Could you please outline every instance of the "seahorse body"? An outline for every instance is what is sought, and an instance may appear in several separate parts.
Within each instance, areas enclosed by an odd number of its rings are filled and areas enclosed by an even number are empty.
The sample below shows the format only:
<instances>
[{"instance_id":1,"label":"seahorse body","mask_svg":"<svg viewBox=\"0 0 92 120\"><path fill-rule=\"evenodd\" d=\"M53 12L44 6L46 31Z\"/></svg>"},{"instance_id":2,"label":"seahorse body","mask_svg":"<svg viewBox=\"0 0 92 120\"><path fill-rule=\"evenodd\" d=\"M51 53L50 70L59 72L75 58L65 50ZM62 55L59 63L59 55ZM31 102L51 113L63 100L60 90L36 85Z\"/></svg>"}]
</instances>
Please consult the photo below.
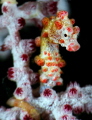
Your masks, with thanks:
<instances>
[{"instance_id":1,"label":"seahorse body","mask_svg":"<svg viewBox=\"0 0 92 120\"><path fill-rule=\"evenodd\" d=\"M61 68L65 66L65 61L64 61L59 53L59 44L64 47L69 51L77 51L79 48L80 47L76 40L77 36L79 32L79 27L73 27L73 19L70 20L68 17L68 13L65 11L59 11L58 10L56 18L55 16L53 16L49 18L43 18L42 22L43 24L43 28L42 33L40 39L40 55L35 57L35 62L39 65L41 66L40 75L40 79L41 83L49 87L53 87L57 85L61 85L62 84L62 80L61 75L62 71Z\"/></svg>"}]
</instances>

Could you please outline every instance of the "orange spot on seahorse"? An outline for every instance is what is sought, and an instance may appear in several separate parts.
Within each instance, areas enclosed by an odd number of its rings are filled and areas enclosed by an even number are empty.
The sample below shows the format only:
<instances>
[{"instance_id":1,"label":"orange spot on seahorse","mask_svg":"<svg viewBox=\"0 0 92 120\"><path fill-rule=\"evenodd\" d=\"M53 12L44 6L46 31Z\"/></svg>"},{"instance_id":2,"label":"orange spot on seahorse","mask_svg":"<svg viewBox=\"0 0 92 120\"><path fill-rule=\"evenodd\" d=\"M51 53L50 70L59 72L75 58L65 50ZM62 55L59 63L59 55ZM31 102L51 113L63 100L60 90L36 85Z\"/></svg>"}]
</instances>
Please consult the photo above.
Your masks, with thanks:
<instances>
[{"instance_id":1,"label":"orange spot on seahorse","mask_svg":"<svg viewBox=\"0 0 92 120\"><path fill-rule=\"evenodd\" d=\"M56 86L57 84L58 86L63 84L61 83L63 82L56 82Z\"/></svg>"},{"instance_id":2,"label":"orange spot on seahorse","mask_svg":"<svg viewBox=\"0 0 92 120\"><path fill-rule=\"evenodd\" d=\"M61 39L60 38L59 43L64 43L64 41L65 40Z\"/></svg>"},{"instance_id":3,"label":"orange spot on seahorse","mask_svg":"<svg viewBox=\"0 0 92 120\"><path fill-rule=\"evenodd\" d=\"M49 55L48 60L52 60L52 57L50 56Z\"/></svg>"},{"instance_id":4,"label":"orange spot on seahorse","mask_svg":"<svg viewBox=\"0 0 92 120\"><path fill-rule=\"evenodd\" d=\"M48 32L44 32L42 35L42 37L48 37Z\"/></svg>"},{"instance_id":5,"label":"orange spot on seahorse","mask_svg":"<svg viewBox=\"0 0 92 120\"><path fill-rule=\"evenodd\" d=\"M60 19L64 19L65 16L68 16L68 12L66 11L58 11L57 13L57 17L62 18Z\"/></svg>"},{"instance_id":6,"label":"orange spot on seahorse","mask_svg":"<svg viewBox=\"0 0 92 120\"><path fill-rule=\"evenodd\" d=\"M58 21L55 21L56 30L57 28L58 30L62 28L62 24Z\"/></svg>"},{"instance_id":7,"label":"orange spot on seahorse","mask_svg":"<svg viewBox=\"0 0 92 120\"><path fill-rule=\"evenodd\" d=\"M66 63L63 59L62 61L58 63L59 68L60 67L64 67L66 64Z\"/></svg>"},{"instance_id":8,"label":"orange spot on seahorse","mask_svg":"<svg viewBox=\"0 0 92 120\"><path fill-rule=\"evenodd\" d=\"M48 57L49 56L52 54L48 53Z\"/></svg>"},{"instance_id":9,"label":"orange spot on seahorse","mask_svg":"<svg viewBox=\"0 0 92 120\"><path fill-rule=\"evenodd\" d=\"M56 51L55 55L57 56L58 54Z\"/></svg>"},{"instance_id":10,"label":"orange spot on seahorse","mask_svg":"<svg viewBox=\"0 0 92 120\"><path fill-rule=\"evenodd\" d=\"M52 66L52 63L51 62L47 62L46 65L46 66L50 67L48 66Z\"/></svg>"},{"instance_id":11,"label":"orange spot on seahorse","mask_svg":"<svg viewBox=\"0 0 92 120\"><path fill-rule=\"evenodd\" d=\"M38 56L36 56L35 59L34 59L37 64L37 65L42 66L43 66L45 62L44 59L43 59Z\"/></svg>"},{"instance_id":12,"label":"orange spot on seahorse","mask_svg":"<svg viewBox=\"0 0 92 120\"><path fill-rule=\"evenodd\" d=\"M75 24L75 20L74 19L70 19L70 21L72 24L73 26Z\"/></svg>"},{"instance_id":13,"label":"orange spot on seahorse","mask_svg":"<svg viewBox=\"0 0 92 120\"><path fill-rule=\"evenodd\" d=\"M67 27L67 31L69 32L73 32L73 28L71 27Z\"/></svg>"},{"instance_id":14,"label":"orange spot on seahorse","mask_svg":"<svg viewBox=\"0 0 92 120\"><path fill-rule=\"evenodd\" d=\"M39 80L43 83L47 83L48 80L46 79L41 79Z\"/></svg>"},{"instance_id":15,"label":"orange spot on seahorse","mask_svg":"<svg viewBox=\"0 0 92 120\"><path fill-rule=\"evenodd\" d=\"M55 18L55 16L51 16L50 19L51 20Z\"/></svg>"},{"instance_id":16,"label":"orange spot on seahorse","mask_svg":"<svg viewBox=\"0 0 92 120\"><path fill-rule=\"evenodd\" d=\"M49 18L45 17L42 19L42 24L45 26L47 26L49 22Z\"/></svg>"},{"instance_id":17,"label":"orange spot on seahorse","mask_svg":"<svg viewBox=\"0 0 92 120\"><path fill-rule=\"evenodd\" d=\"M58 61L62 58L58 57L57 56L56 61Z\"/></svg>"},{"instance_id":18,"label":"orange spot on seahorse","mask_svg":"<svg viewBox=\"0 0 92 120\"><path fill-rule=\"evenodd\" d=\"M78 26L75 26L73 29L73 34L79 33L80 29Z\"/></svg>"},{"instance_id":19,"label":"orange spot on seahorse","mask_svg":"<svg viewBox=\"0 0 92 120\"><path fill-rule=\"evenodd\" d=\"M40 37L38 37L35 39L35 43L37 47L39 47L41 42Z\"/></svg>"},{"instance_id":20,"label":"orange spot on seahorse","mask_svg":"<svg viewBox=\"0 0 92 120\"><path fill-rule=\"evenodd\" d=\"M53 61L52 66L56 66L58 65L54 62Z\"/></svg>"},{"instance_id":21,"label":"orange spot on seahorse","mask_svg":"<svg viewBox=\"0 0 92 120\"><path fill-rule=\"evenodd\" d=\"M58 80L59 77L57 76L52 80L54 81Z\"/></svg>"},{"instance_id":22,"label":"orange spot on seahorse","mask_svg":"<svg viewBox=\"0 0 92 120\"><path fill-rule=\"evenodd\" d=\"M47 72L48 70L48 68L43 68L42 70L43 72Z\"/></svg>"},{"instance_id":23,"label":"orange spot on seahorse","mask_svg":"<svg viewBox=\"0 0 92 120\"><path fill-rule=\"evenodd\" d=\"M56 69L54 69L50 72L57 72L58 71L57 67Z\"/></svg>"},{"instance_id":24,"label":"orange spot on seahorse","mask_svg":"<svg viewBox=\"0 0 92 120\"><path fill-rule=\"evenodd\" d=\"M48 76L52 77L54 75L52 74L48 74Z\"/></svg>"},{"instance_id":25,"label":"orange spot on seahorse","mask_svg":"<svg viewBox=\"0 0 92 120\"><path fill-rule=\"evenodd\" d=\"M48 54L46 53L48 52L44 51L44 55Z\"/></svg>"}]
</instances>

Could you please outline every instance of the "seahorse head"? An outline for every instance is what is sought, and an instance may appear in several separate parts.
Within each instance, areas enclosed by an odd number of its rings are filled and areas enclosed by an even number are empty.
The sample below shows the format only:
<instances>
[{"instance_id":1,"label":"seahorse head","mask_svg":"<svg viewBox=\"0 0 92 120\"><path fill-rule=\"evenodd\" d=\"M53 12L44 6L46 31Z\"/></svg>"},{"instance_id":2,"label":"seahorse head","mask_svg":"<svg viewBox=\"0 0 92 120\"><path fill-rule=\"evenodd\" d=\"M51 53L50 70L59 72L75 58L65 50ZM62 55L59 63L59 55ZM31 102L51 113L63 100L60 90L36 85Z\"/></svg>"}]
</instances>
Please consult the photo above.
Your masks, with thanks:
<instances>
[{"instance_id":1,"label":"seahorse head","mask_svg":"<svg viewBox=\"0 0 92 120\"><path fill-rule=\"evenodd\" d=\"M79 43L77 41L78 36L80 29L78 26L73 27L75 26L73 26L75 22L75 20L73 19L69 19L68 16L68 12L66 11L58 11L56 17L49 18L51 19L49 25L49 31L48 33L49 41L55 43L59 44L63 47L67 47L65 48L69 51L77 51L80 47Z\"/></svg>"}]
</instances>

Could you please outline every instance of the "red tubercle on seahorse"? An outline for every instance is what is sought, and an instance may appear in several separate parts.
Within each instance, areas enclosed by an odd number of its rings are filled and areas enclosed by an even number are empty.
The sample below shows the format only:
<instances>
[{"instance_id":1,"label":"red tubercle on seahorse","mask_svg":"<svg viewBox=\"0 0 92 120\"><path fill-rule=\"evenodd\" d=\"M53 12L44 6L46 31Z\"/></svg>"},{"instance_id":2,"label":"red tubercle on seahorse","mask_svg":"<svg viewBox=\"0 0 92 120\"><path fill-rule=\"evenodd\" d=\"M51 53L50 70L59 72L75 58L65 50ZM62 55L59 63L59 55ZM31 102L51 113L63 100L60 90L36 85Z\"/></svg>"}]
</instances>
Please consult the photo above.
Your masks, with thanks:
<instances>
[{"instance_id":1,"label":"red tubercle on seahorse","mask_svg":"<svg viewBox=\"0 0 92 120\"><path fill-rule=\"evenodd\" d=\"M77 44L75 45L74 43L70 43L70 44L67 48L68 51L77 51L80 47L81 46Z\"/></svg>"},{"instance_id":2,"label":"red tubercle on seahorse","mask_svg":"<svg viewBox=\"0 0 92 120\"><path fill-rule=\"evenodd\" d=\"M48 68L42 68L42 69L43 72L47 72L48 70Z\"/></svg>"},{"instance_id":3,"label":"red tubercle on seahorse","mask_svg":"<svg viewBox=\"0 0 92 120\"><path fill-rule=\"evenodd\" d=\"M62 58L59 57L54 58L57 60L55 61L58 61Z\"/></svg>"},{"instance_id":4,"label":"red tubercle on seahorse","mask_svg":"<svg viewBox=\"0 0 92 120\"><path fill-rule=\"evenodd\" d=\"M48 74L49 77L52 77L54 75L52 74Z\"/></svg>"},{"instance_id":5,"label":"red tubercle on seahorse","mask_svg":"<svg viewBox=\"0 0 92 120\"><path fill-rule=\"evenodd\" d=\"M64 41L65 40L61 39L59 41L60 45L62 43L64 43Z\"/></svg>"},{"instance_id":6,"label":"red tubercle on seahorse","mask_svg":"<svg viewBox=\"0 0 92 120\"><path fill-rule=\"evenodd\" d=\"M60 54L57 52L55 52L55 56L58 56Z\"/></svg>"},{"instance_id":7,"label":"red tubercle on seahorse","mask_svg":"<svg viewBox=\"0 0 92 120\"><path fill-rule=\"evenodd\" d=\"M59 76L57 76L52 80L55 81L59 79Z\"/></svg>"},{"instance_id":8,"label":"red tubercle on seahorse","mask_svg":"<svg viewBox=\"0 0 92 120\"><path fill-rule=\"evenodd\" d=\"M44 51L44 55L48 54L47 53L47 51Z\"/></svg>"},{"instance_id":9,"label":"red tubercle on seahorse","mask_svg":"<svg viewBox=\"0 0 92 120\"><path fill-rule=\"evenodd\" d=\"M46 59L51 60L52 60L52 57L50 56Z\"/></svg>"},{"instance_id":10,"label":"red tubercle on seahorse","mask_svg":"<svg viewBox=\"0 0 92 120\"><path fill-rule=\"evenodd\" d=\"M76 27L73 27L73 34L79 33L80 32L80 28L78 26L74 26Z\"/></svg>"},{"instance_id":11,"label":"red tubercle on seahorse","mask_svg":"<svg viewBox=\"0 0 92 120\"><path fill-rule=\"evenodd\" d=\"M51 66L51 64L52 63L48 62L47 61L46 66L50 67L48 66Z\"/></svg>"},{"instance_id":12,"label":"red tubercle on seahorse","mask_svg":"<svg viewBox=\"0 0 92 120\"><path fill-rule=\"evenodd\" d=\"M62 23L60 21L56 20L55 23L56 29L60 30L62 27Z\"/></svg>"},{"instance_id":13,"label":"red tubercle on seahorse","mask_svg":"<svg viewBox=\"0 0 92 120\"><path fill-rule=\"evenodd\" d=\"M58 86L62 85L62 82L56 82L57 87Z\"/></svg>"},{"instance_id":14,"label":"red tubercle on seahorse","mask_svg":"<svg viewBox=\"0 0 92 120\"><path fill-rule=\"evenodd\" d=\"M48 32L44 32L42 35L42 37L46 37L47 39L48 35Z\"/></svg>"},{"instance_id":15,"label":"red tubercle on seahorse","mask_svg":"<svg viewBox=\"0 0 92 120\"><path fill-rule=\"evenodd\" d=\"M73 26L75 23L75 19L70 19L70 21L72 24Z\"/></svg>"},{"instance_id":16,"label":"red tubercle on seahorse","mask_svg":"<svg viewBox=\"0 0 92 120\"><path fill-rule=\"evenodd\" d=\"M54 69L52 69L51 72L58 72L58 68Z\"/></svg>"},{"instance_id":17,"label":"red tubercle on seahorse","mask_svg":"<svg viewBox=\"0 0 92 120\"><path fill-rule=\"evenodd\" d=\"M48 52L48 56L51 56L51 53Z\"/></svg>"},{"instance_id":18,"label":"red tubercle on seahorse","mask_svg":"<svg viewBox=\"0 0 92 120\"><path fill-rule=\"evenodd\" d=\"M62 60L62 61L58 63L58 66L61 68L65 66L66 64L64 60Z\"/></svg>"},{"instance_id":19,"label":"red tubercle on seahorse","mask_svg":"<svg viewBox=\"0 0 92 120\"><path fill-rule=\"evenodd\" d=\"M49 18L45 17L42 19L42 24L45 26L47 26L49 22Z\"/></svg>"},{"instance_id":20,"label":"red tubercle on seahorse","mask_svg":"<svg viewBox=\"0 0 92 120\"><path fill-rule=\"evenodd\" d=\"M44 59L43 59L38 56L35 57L35 61L39 66L43 66L45 62Z\"/></svg>"},{"instance_id":21,"label":"red tubercle on seahorse","mask_svg":"<svg viewBox=\"0 0 92 120\"><path fill-rule=\"evenodd\" d=\"M41 43L41 41L40 37L36 37L35 40L35 45L38 47L40 47Z\"/></svg>"},{"instance_id":22,"label":"red tubercle on seahorse","mask_svg":"<svg viewBox=\"0 0 92 120\"><path fill-rule=\"evenodd\" d=\"M68 12L66 11L58 11L57 13L57 17L63 19L64 19L65 16L68 16Z\"/></svg>"},{"instance_id":23,"label":"red tubercle on seahorse","mask_svg":"<svg viewBox=\"0 0 92 120\"><path fill-rule=\"evenodd\" d=\"M69 32L73 32L73 28L71 27L67 27L67 31Z\"/></svg>"},{"instance_id":24,"label":"red tubercle on seahorse","mask_svg":"<svg viewBox=\"0 0 92 120\"><path fill-rule=\"evenodd\" d=\"M55 16L52 16L49 18L50 20L55 19Z\"/></svg>"},{"instance_id":25,"label":"red tubercle on seahorse","mask_svg":"<svg viewBox=\"0 0 92 120\"><path fill-rule=\"evenodd\" d=\"M48 79L40 79L40 82L45 83L49 82L48 81Z\"/></svg>"}]
</instances>

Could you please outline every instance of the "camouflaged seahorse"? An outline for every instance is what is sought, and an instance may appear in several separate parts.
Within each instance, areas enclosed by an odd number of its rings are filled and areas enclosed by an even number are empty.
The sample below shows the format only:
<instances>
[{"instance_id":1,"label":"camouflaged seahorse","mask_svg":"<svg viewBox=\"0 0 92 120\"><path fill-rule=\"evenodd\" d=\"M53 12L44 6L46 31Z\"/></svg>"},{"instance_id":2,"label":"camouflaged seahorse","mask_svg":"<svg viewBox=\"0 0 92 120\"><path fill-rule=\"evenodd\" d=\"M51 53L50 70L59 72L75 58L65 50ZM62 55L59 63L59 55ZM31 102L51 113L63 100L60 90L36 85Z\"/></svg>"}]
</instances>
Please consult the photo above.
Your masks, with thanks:
<instances>
[{"instance_id":1,"label":"camouflaged seahorse","mask_svg":"<svg viewBox=\"0 0 92 120\"><path fill-rule=\"evenodd\" d=\"M55 16L53 16L49 18L43 18L42 22L43 24L43 29L41 35L41 37L37 37L36 41L35 39L37 45L41 44L40 45L40 55L35 57L35 61L37 64L37 65L41 66L40 75L40 79L41 83L49 87L53 87L57 85L61 85L62 83L61 72L62 74L61 68L65 66L65 62L62 58L59 53L59 44L63 47L67 47L65 48L69 51L77 51L80 47L80 46L77 41L77 37L80 30L78 26L73 27L74 21L75 23L74 19L69 19L68 16L68 12L66 11L58 11L55 18Z\"/></svg>"}]
</instances>

